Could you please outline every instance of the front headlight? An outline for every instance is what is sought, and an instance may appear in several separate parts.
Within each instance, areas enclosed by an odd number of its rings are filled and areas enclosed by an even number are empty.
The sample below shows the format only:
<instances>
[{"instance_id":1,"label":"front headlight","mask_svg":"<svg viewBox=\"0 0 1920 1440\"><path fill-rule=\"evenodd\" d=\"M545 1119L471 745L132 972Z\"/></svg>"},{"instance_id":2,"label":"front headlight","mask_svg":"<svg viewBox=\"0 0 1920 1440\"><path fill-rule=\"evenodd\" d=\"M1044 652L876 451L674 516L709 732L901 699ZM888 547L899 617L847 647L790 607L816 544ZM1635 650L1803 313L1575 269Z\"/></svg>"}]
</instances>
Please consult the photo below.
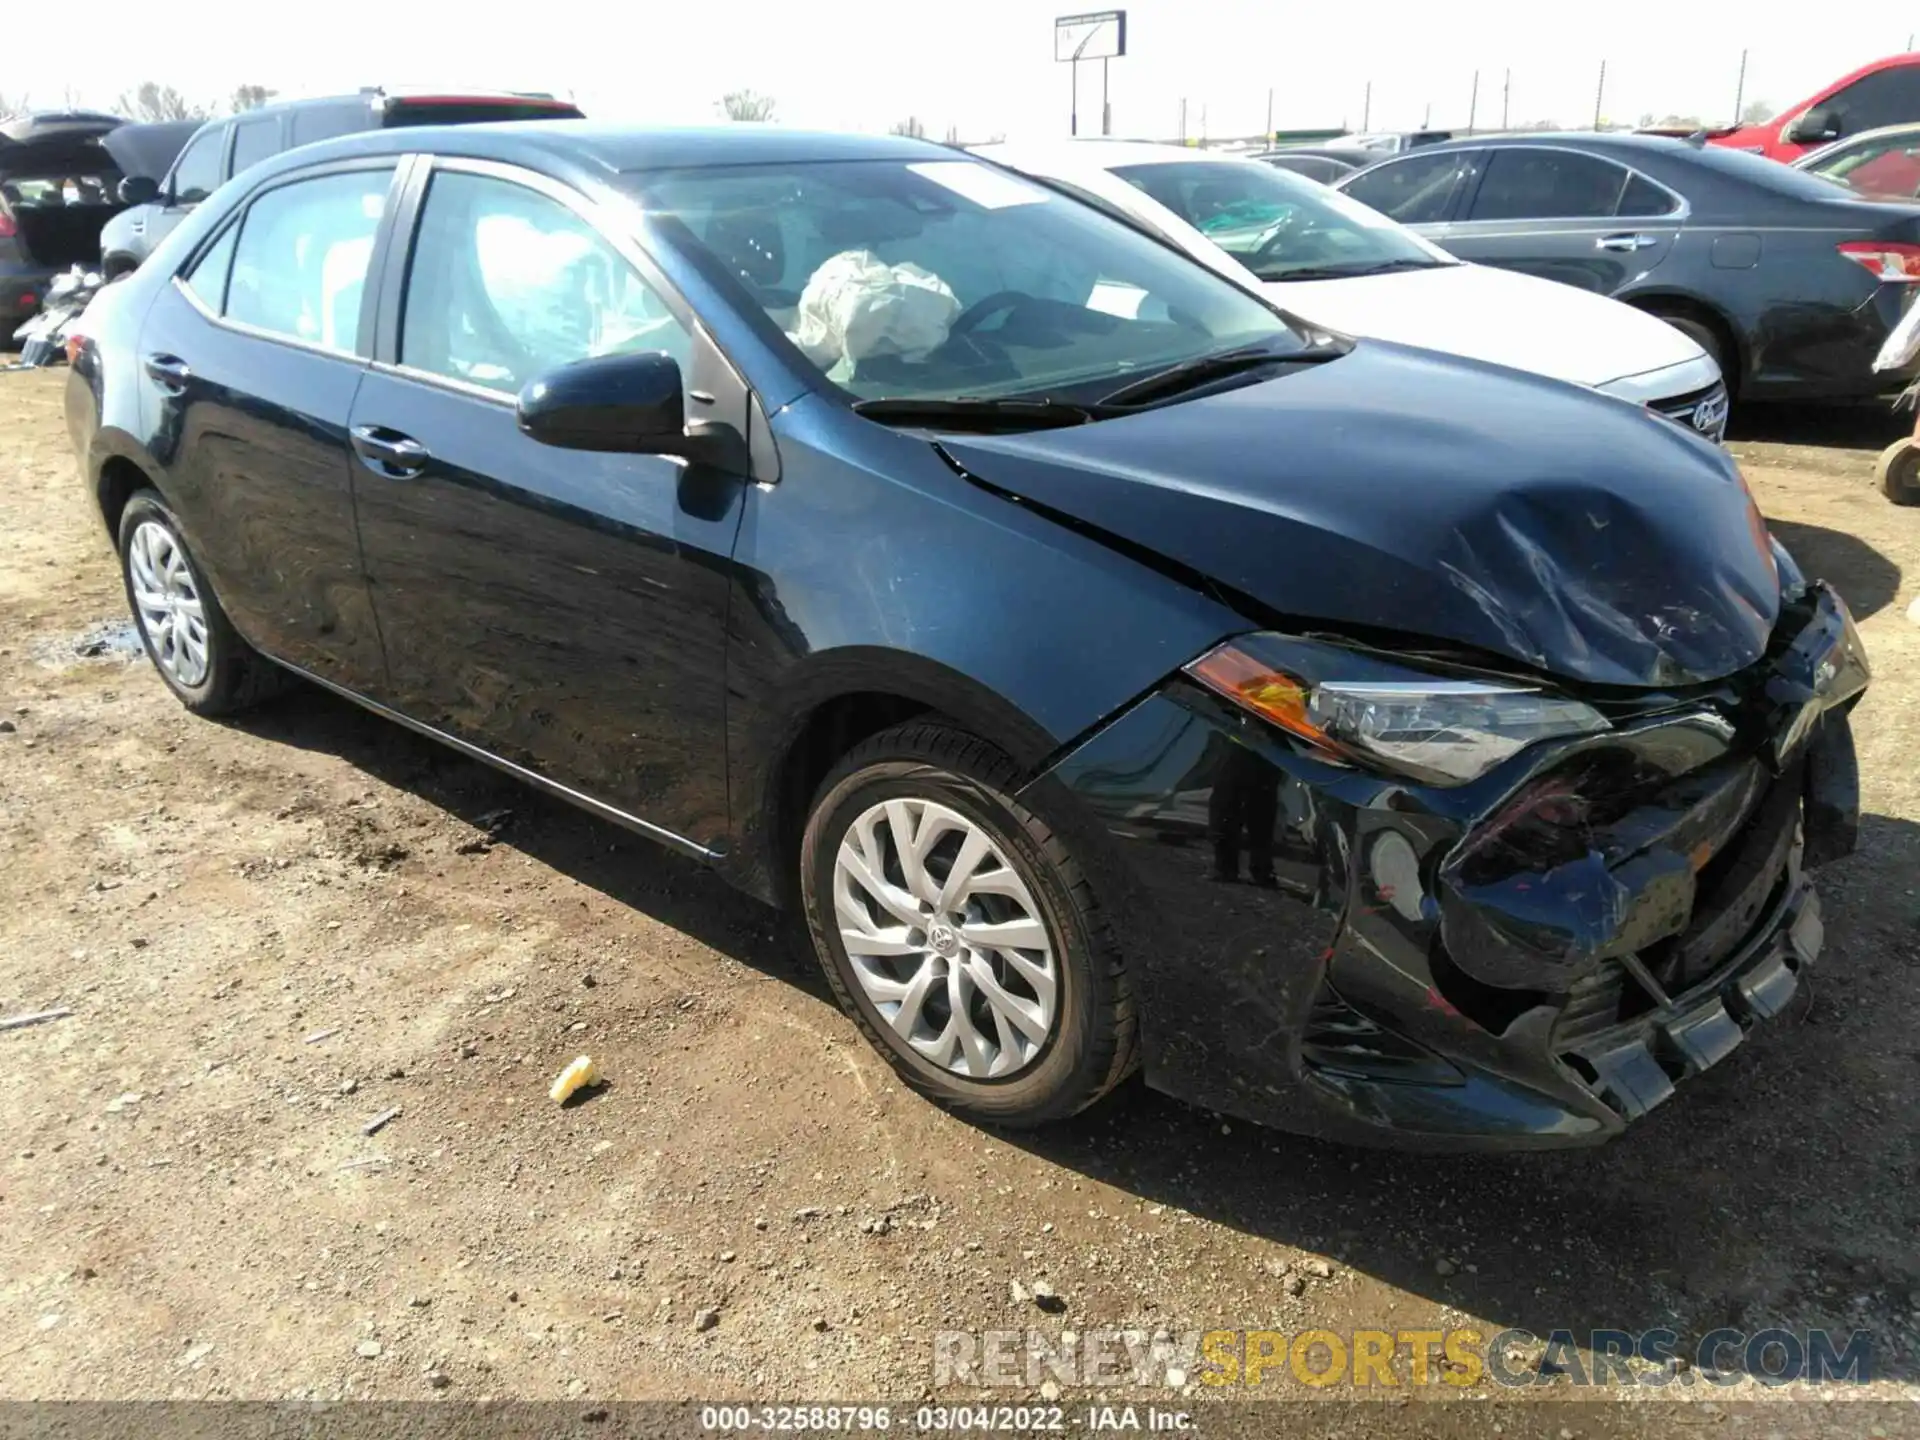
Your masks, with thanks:
<instances>
[{"instance_id":1,"label":"front headlight","mask_svg":"<svg viewBox=\"0 0 1920 1440\"><path fill-rule=\"evenodd\" d=\"M1527 747L1544 740L1601 732L1610 727L1604 717L1583 702L1520 683L1444 676L1341 647L1271 635L1251 635L1223 644L1186 667L1186 673L1223 697L1273 723L1327 759L1385 769L1432 784L1450 786L1474 781Z\"/></svg>"}]
</instances>

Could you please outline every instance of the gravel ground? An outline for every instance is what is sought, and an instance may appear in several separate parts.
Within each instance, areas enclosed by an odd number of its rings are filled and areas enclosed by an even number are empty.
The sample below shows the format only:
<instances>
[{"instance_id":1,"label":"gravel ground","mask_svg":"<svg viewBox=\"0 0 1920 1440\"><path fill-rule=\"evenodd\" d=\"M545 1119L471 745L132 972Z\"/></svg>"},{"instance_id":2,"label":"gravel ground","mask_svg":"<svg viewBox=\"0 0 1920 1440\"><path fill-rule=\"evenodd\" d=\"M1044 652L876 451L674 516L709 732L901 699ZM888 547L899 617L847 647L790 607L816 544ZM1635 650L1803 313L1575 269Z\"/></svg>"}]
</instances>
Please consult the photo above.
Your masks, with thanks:
<instances>
[{"instance_id":1,"label":"gravel ground","mask_svg":"<svg viewBox=\"0 0 1920 1440\"><path fill-rule=\"evenodd\" d=\"M1920 511L1895 510L1870 487L1872 453L1901 427L1873 413L1776 416L1734 445L1782 539L1855 605L1880 678L1857 716L1866 802L1861 854L1824 872L1828 954L1794 1008L1611 1149L1524 1159L1409 1158L1332 1148L1214 1118L1132 1087L1092 1115L1039 1136L999 1137L954 1121L904 1092L836 1010L792 928L689 864L313 690L230 725L191 719L127 647L114 564L74 478L55 373L0 376L0 1015L68 1005L72 1017L0 1035L0 1398L916 1397L933 1390L932 1333L952 1329L1451 1328L1552 1330L1812 1326L1875 1332L1874 1394L1920 1397L1920 1208L1914 1111L1920 1096L1920 787L1916 775ZM555 1107L546 1085L578 1053L594 1054L612 1082L583 1105Z\"/></svg>"}]
</instances>

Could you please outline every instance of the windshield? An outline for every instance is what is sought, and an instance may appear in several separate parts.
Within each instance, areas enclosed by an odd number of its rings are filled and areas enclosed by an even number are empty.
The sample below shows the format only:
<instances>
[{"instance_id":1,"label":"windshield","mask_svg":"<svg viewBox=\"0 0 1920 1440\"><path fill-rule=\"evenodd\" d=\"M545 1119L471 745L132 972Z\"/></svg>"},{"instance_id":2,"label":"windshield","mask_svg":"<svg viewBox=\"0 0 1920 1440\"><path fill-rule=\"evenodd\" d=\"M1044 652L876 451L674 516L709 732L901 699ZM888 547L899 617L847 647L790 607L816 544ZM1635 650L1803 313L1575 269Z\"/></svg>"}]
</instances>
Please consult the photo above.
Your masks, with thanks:
<instances>
[{"instance_id":1,"label":"windshield","mask_svg":"<svg viewBox=\"0 0 1920 1440\"><path fill-rule=\"evenodd\" d=\"M1285 171L1256 162L1189 161L1115 167L1113 172L1191 225L1263 280L1270 281L1439 266L1453 261L1387 217L1342 194Z\"/></svg>"},{"instance_id":2,"label":"windshield","mask_svg":"<svg viewBox=\"0 0 1920 1440\"><path fill-rule=\"evenodd\" d=\"M1845 185L1867 195L1908 198L1920 193L1920 130L1909 130L1848 146L1834 148L1838 153L1824 153L1802 167L1804 171Z\"/></svg>"},{"instance_id":3,"label":"windshield","mask_svg":"<svg viewBox=\"0 0 1920 1440\"><path fill-rule=\"evenodd\" d=\"M936 399L1043 394L1082 384L1101 387L1231 348L1266 346L1279 355L1305 350L1307 340L1263 302L1171 250L1086 206L977 161L845 161L646 172L629 180L667 239L701 263L712 262L825 377L856 398Z\"/></svg>"}]
</instances>

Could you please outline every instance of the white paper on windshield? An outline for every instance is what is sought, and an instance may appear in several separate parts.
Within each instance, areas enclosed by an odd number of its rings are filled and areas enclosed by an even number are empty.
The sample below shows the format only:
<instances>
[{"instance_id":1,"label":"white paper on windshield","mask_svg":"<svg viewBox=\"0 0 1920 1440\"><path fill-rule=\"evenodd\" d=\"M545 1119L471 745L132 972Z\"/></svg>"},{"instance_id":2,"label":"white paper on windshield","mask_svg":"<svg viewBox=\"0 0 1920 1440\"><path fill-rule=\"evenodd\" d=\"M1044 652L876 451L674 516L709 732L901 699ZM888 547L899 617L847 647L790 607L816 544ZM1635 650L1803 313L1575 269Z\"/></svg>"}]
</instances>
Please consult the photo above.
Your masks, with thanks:
<instances>
[{"instance_id":1,"label":"white paper on windshield","mask_svg":"<svg viewBox=\"0 0 1920 1440\"><path fill-rule=\"evenodd\" d=\"M964 161L938 161L910 164L907 169L985 208L996 209L1042 202L1050 198L1050 192L1015 177L976 163Z\"/></svg>"},{"instance_id":2,"label":"white paper on windshield","mask_svg":"<svg viewBox=\"0 0 1920 1440\"><path fill-rule=\"evenodd\" d=\"M1139 318L1140 308L1148 293L1141 288L1120 282L1101 280L1096 282L1086 302L1086 308L1129 320Z\"/></svg>"}]
</instances>

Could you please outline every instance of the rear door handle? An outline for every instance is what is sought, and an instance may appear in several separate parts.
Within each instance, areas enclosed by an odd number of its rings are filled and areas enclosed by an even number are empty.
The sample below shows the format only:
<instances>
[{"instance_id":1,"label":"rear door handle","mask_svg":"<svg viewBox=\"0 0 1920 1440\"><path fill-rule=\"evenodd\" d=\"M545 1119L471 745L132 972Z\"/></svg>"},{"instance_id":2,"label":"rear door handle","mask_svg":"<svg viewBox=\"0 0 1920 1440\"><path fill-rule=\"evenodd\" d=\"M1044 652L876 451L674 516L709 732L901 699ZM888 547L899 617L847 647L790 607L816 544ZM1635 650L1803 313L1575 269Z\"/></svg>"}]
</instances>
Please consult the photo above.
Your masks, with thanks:
<instances>
[{"instance_id":1,"label":"rear door handle","mask_svg":"<svg viewBox=\"0 0 1920 1440\"><path fill-rule=\"evenodd\" d=\"M1657 237L1645 234L1627 233L1604 236L1595 241L1596 248L1613 251L1632 252L1651 247L1658 243Z\"/></svg>"},{"instance_id":2,"label":"rear door handle","mask_svg":"<svg viewBox=\"0 0 1920 1440\"><path fill-rule=\"evenodd\" d=\"M351 445L366 467L386 478L402 478L419 473L432 457L427 448L406 435L381 426L363 425L351 428Z\"/></svg>"},{"instance_id":3,"label":"rear door handle","mask_svg":"<svg viewBox=\"0 0 1920 1440\"><path fill-rule=\"evenodd\" d=\"M174 393L182 391L191 378L191 371L184 361L170 354L157 353L148 355L143 362L143 369L148 376L164 389Z\"/></svg>"}]
</instances>

